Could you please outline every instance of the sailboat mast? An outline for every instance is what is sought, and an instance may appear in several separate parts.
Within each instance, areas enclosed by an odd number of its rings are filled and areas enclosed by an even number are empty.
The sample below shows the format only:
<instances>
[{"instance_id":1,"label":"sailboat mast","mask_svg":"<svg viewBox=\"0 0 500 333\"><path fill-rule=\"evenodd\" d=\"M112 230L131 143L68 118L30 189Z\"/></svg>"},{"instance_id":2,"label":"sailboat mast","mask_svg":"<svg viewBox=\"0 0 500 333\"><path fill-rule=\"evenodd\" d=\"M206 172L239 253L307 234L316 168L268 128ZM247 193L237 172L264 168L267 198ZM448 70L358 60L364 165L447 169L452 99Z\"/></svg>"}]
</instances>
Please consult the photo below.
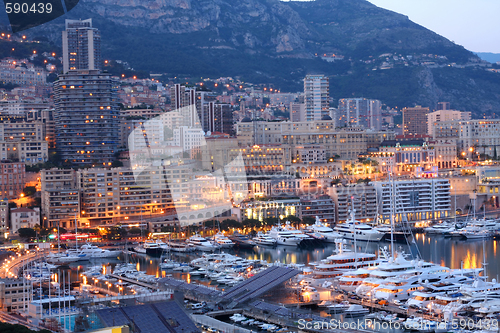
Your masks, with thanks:
<instances>
[{"instance_id":1,"label":"sailboat mast","mask_svg":"<svg viewBox=\"0 0 500 333\"><path fill-rule=\"evenodd\" d=\"M77 223L77 214L75 210L75 243L77 251L78 249L78 238Z\"/></svg>"},{"instance_id":2,"label":"sailboat mast","mask_svg":"<svg viewBox=\"0 0 500 333\"><path fill-rule=\"evenodd\" d=\"M58 255L60 252L60 228L59 230L60 225L60 221L58 221L57 231L58 243Z\"/></svg>"},{"instance_id":3,"label":"sailboat mast","mask_svg":"<svg viewBox=\"0 0 500 333\"><path fill-rule=\"evenodd\" d=\"M394 219L395 191L395 187L393 175L393 165L391 165L391 171L389 174L389 178L391 189L390 194L391 192L391 198L390 203L391 201L390 208L391 212L390 213L391 236L391 256L394 260Z\"/></svg>"},{"instance_id":4,"label":"sailboat mast","mask_svg":"<svg viewBox=\"0 0 500 333\"><path fill-rule=\"evenodd\" d=\"M456 195L457 197L456 189L457 185L455 185L454 192L455 192L454 195L454 210L455 208L454 219L455 226L456 228L457 218L457 206Z\"/></svg>"},{"instance_id":5,"label":"sailboat mast","mask_svg":"<svg viewBox=\"0 0 500 333\"><path fill-rule=\"evenodd\" d=\"M356 233L356 222L355 215L354 202L354 198L355 197L351 196L351 217L353 224L353 231L354 235L353 238L354 242L355 260L356 265L357 263L357 252Z\"/></svg>"}]
</instances>

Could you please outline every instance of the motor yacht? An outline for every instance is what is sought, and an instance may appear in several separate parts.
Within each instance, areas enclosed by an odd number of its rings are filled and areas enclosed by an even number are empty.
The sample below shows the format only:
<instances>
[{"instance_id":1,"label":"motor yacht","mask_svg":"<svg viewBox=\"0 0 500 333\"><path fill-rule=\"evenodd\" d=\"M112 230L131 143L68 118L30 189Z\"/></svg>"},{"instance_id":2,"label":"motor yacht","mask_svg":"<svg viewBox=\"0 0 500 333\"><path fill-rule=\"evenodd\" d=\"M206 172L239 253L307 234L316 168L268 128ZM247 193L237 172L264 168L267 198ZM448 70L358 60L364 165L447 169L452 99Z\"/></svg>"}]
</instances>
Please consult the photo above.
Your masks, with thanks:
<instances>
[{"instance_id":1,"label":"motor yacht","mask_svg":"<svg viewBox=\"0 0 500 333\"><path fill-rule=\"evenodd\" d=\"M396 300L400 301L404 301L410 298L416 290L427 291L434 294L455 291L466 283L471 282L473 276L477 275L477 269L464 269L456 270L430 263L422 261L417 261L414 269L402 274L384 279L379 286L373 289L370 297L376 299L382 299L391 302Z\"/></svg>"},{"instance_id":2,"label":"motor yacht","mask_svg":"<svg viewBox=\"0 0 500 333\"><path fill-rule=\"evenodd\" d=\"M284 225L282 225L282 229L286 231L288 231L296 237L303 240L301 241L304 245L315 240L315 238L310 236L299 230L298 230L291 225L290 221L286 221ZM319 237L323 239L325 237Z\"/></svg>"},{"instance_id":3,"label":"motor yacht","mask_svg":"<svg viewBox=\"0 0 500 333\"><path fill-rule=\"evenodd\" d=\"M272 246L276 246L277 244L277 240L268 235L261 232L258 232L256 236L256 237L253 238L253 240L256 244L261 245Z\"/></svg>"},{"instance_id":4,"label":"motor yacht","mask_svg":"<svg viewBox=\"0 0 500 333\"><path fill-rule=\"evenodd\" d=\"M189 244L193 246L196 250L202 251L213 252L221 247L213 243L197 234L196 234L192 236L187 240L187 244Z\"/></svg>"},{"instance_id":5,"label":"motor yacht","mask_svg":"<svg viewBox=\"0 0 500 333\"><path fill-rule=\"evenodd\" d=\"M167 243L169 244L170 250L170 251L175 252L182 252L180 253L192 252L196 250L196 248L192 245L188 243L171 241Z\"/></svg>"},{"instance_id":6,"label":"motor yacht","mask_svg":"<svg viewBox=\"0 0 500 333\"><path fill-rule=\"evenodd\" d=\"M159 264L160 268L165 269L173 269L180 266L180 264L170 259L166 259L161 263Z\"/></svg>"},{"instance_id":7,"label":"motor yacht","mask_svg":"<svg viewBox=\"0 0 500 333\"><path fill-rule=\"evenodd\" d=\"M46 257L46 261L53 264L62 265L68 264L81 260L78 256L74 255L70 255L70 254L65 252L61 252L59 253L51 253Z\"/></svg>"},{"instance_id":8,"label":"motor yacht","mask_svg":"<svg viewBox=\"0 0 500 333\"><path fill-rule=\"evenodd\" d=\"M139 244L139 245L133 248L134 251L141 254L146 254L146 250L143 244Z\"/></svg>"},{"instance_id":9,"label":"motor yacht","mask_svg":"<svg viewBox=\"0 0 500 333\"><path fill-rule=\"evenodd\" d=\"M77 257L81 260L87 260L101 258L111 258L116 257L123 252L120 250L112 250L102 249L97 246L89 244L85 244L80 248L67 250L66 253L71 257Z\"/></svg>"},{"instance_id":10,"label":"motor yacht","mask_svg":"<svg viewBox=\"0 0 500 333\"><path fill-rule=\"evenodd\" d=\"M424 269L435 267L441 267L441 266L423 261L407 260L405 252L395 252L395 258L390 257L388 261L382 262L377 266L373 268L369 271L369 277L364 279L364 281L356 288L355 292L359 297L370 298L371 292L373 289L384 283L385 280L389 278L396 278L401 275L412 276L410 275L418 276Z\"/></svg>"},{"instance_id":11,"label":"motor yacht","mask_svg":"<svg viewBox=\"0 0 500 333\"><path fill-rule=\"evenodd\" d=\"M356 288L362 284L369 276L370 270L366 268L359 268L352 271L345 272L340 276L336 278L338 282L337 287L344 292L351 293L355 292Z\"/></svg>"},{"instance_id":12,"label":"motor yacht","mask_svg":"<svg viewBox=\"0 0 500 333\"><path fill-rule=\"evenodd\" d=\"M468 240L481 239L485 239L492 238L494 235L492 231L475 226L469 226L460 231L461 236L466 239Z\"/></svg>"},{"instance_id":13,"label":"motor yacht","mask_svg":"<svg viewBox=\"0 0 500 333\"><path fill-rule=\"evenodd\" d=\"M336 240L336 248L333 255L328 256L327 258L320 261L319 263L313 264L313 270L312 277L316 279L332 278L340 275L348 271L352 271L362 267L379 264L378 263L376 254L369 253L354 252L346 248L346 241L340 238Z\"/></svg>"},{"instance_id":14,"label":"motor yacht","mask_svg":"<svg viewBox=\"0 0 500 333\"><path fill-rule=\"evenodd\" d=\"M231 248L235 245L234 244L227 236L226 237L223 233L219 232L214 237L214 242L220 246L220 248L226 248L224 249Z\"/></svg>"},{"instance_id":15,"label":"motor yacht","mask_svg":"<svg viewBox=\"0 0 500 333\"><path fill-rule=\"evenodd\" d=\"M269 232L268 235L274 239L275 239L278 245L294 246L298 246L303 240L303 238L299 237L298 238L295 234L290 231L285 229L280 226L276 227L277 226L273 226Z\"/></svg>"},{"instance_id":16,"label":"motor yacht","mask_svg":"<svg viewBox=\"0 0 500 333\"><path fill-rule=\"evenodd\" d=\"M374 288L371 292L370 298L392 302L396 300L401 301L405 301L409 299L415 291L423 288L421 285L424 280L432 282L440 282L446 279L450 274L450 270L449 268L436 265L425 269L417 265L417 271L385 279L378 287Z\"/></svg>"},{"instance_id":17,"label":"motor yacht","mask_svg":"<svg viewBox=\"0 0 500 333\"><path fill-rule=\"evenodd\" d=\"M378 242L384 237L385 233L380 232L368 225L358 222L347 222L345 223L337 224L334 230L338 233L344 238L352 240L365 241L369 241Z\"/></svg>"},{"instance_id":18,"label":"motor yacht","mask_svg":"<svg viewBox=\"0 0 500 333\"><path fill-rule=\"evenodd\" d=\"M345 314L349 316L361 316L366 314L370 311L368 309L363 307L363 306L356 304L352 304L354 305L350 305L348 309L345 310Z\"/></svg>"},{"instance_id":19,"label":"motor yacht","mask_svg":"<svg viewBox=\"0 0 500 333\"><path fill-rule=\"evenodd\" d=\"M231 241L233 241L235 245L234 246L239 248L246 249L244 248L250 249L252 248L257 244L247 236L239 233L240 232L235 231L230 237Z\"/></svg>"},{"instance_id":20,"label":"motor yacht","mask_svg":"<svg viewBox=\"0 0 500 333\"><path fill-rule=\"evenodd\" d=\"M338 313L343 312L350 308L351 304L347 301L342 301L342 302L335 304L329 305L326 307L328 312L331 313Z\"/></svg>"},{"instance_id":21,"label":"motor yacht","mask_svg":"<svg viewBox=\"0 0 500 333\"><path fill-rule=\"evenodd\" d=\"M426 234L435 234L442 235L450 233L456 230L455 226L450 225L446 223L440 223L423 229Z\"/></svg>"},{"instance_id":22,"label":"motor yacht","mask_svg":"<svg viewBox=\"0 0 500 333\"><path fill-rule=\"evenodd\" d=\"M154 241L150 241L143 244L144 249L146 250L146 254L150 255L151 256L161 256L164 252L168 252L170 248L169 246L160 240L156 240Z\"/></svg>"},{"instance_id":23,"label":"motor yacht","mask_svg":"<svg viewBox=\"0 0 500 333\"><path fill-rule=\"evenodd\" d=\"M81 253L87 254L92 258L111 258L119 256L122 252L121 250L111 250L99 248L99 247L94 245L88 244L83 244L80 249Z\"/></svg>"},{"instance_id":24,"label":"motor yacht","mask_svg":"<svg viewBox=\"0 0 500 333\"><path fill-rule=\"evenodd\" d=\"M326 226L322 223L321 222L318 216L316 216L316 220L314 224L310 226L303 230L307 233L305 234L311 233L318 234L322 236L324 241L327 242L331 243L335 243L335 240L342 237L342 235L334 231L333 229Z\"/></svg>"}]
</instances>

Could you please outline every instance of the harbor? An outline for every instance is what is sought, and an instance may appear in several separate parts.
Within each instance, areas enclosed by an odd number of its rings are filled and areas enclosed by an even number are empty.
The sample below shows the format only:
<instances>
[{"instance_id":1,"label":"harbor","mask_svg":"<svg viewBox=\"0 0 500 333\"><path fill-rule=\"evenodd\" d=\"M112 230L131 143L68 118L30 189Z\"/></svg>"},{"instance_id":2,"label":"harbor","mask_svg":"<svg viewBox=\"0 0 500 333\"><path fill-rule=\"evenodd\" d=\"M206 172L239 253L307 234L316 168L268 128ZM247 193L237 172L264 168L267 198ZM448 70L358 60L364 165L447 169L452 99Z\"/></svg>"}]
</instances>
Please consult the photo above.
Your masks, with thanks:
<instances>
[{"instance_id":1,"label":"harbor","mask_svg":"<svg viewBox=\"0 0 500 333\"><path fill-rule=\"evenodd\" d=\"M142 304L177 299L201 326L210 323L225 330L232 325L234 331L316 331L313 326L298 327L303 323L312 322L327 326L327 330L336 331L334 323L363 321L363 326L349 331L370 331L375 322L397 323L400 331L407 331L411 325L419 325L429 332L458 331L449 327L440 327L454 320L467 324L469 330L490 330L481 326L487 321L490 326L498 320L498 302L500 298L499 269L496 264L498 241L495 237L498 228L494 219L451 228L450 222L436 224L410 234L406 242L397 242L392 238L383 236L383 232L368 226L359 231L357 222L333 230L317 221L312 227L299 229L287 224L273 228L266 234L226 236L221 232L217 238L207 238L197 235L187 239L183 245L178 241L174 251L169 240L151 240L141 244L132 244L110 250L89 244L65 251L45 249L23 250L11 255L3 263L1 275L22 281L22 292L28 297L19 308L10 311L34 318L36 323L56 331L72 331L85 316L106 308L138 303ZM469 237L463 236L482 226L487 237ZM57 263L53 259L69 258L69 262ZM97 317L92 317L92 323L99 323ZM299 246L305 240L307 245Z\"/></svg>"}]
</instances>

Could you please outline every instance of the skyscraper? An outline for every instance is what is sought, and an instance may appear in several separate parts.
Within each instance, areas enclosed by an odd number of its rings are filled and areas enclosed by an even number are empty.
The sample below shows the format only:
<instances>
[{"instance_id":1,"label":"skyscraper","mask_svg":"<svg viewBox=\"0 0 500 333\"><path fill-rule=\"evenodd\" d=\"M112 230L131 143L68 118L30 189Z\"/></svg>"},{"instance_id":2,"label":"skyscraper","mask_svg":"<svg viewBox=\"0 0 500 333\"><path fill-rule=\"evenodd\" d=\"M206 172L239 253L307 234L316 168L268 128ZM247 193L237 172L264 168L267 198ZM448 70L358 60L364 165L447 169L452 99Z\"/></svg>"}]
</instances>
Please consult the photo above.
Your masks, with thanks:
<instances>
[{"instance_id":1,"label":"skyscraper","mask_svg":"<svg viewBox=\"0 0 500 333\"><path fill-rule=\"evenodd\" d=\"M59 80L54 83L54 91L55 109L54 114L56 141L56 148L62 159L77 165L107 165L114 161L114 154L117 150L119 139L119 114L117 90L117 82L111 78L111 74L106 74L96 70L89 70L85 71L70 71L59 76Z\"/></svg>"},{"instance_id":2,"label":"skyscraper","mask_svg":"<svg viewBox=\"0 0 500 333\"><path fill-rule=\"evenodd\" d=\"M347 98L339 100L339 104L337 112L337 120L338 127L348 126L346 127L355 127L355 126L368 129L380 130L382 121L381 108L381 103L379 100L375 100L362 98L354 98L350 99Z\"/></svg>"},{"instance_id":3,"label":"skyscraper","mask_svg":"<svg viewBox=\"0 0 500 333\"><path fill-rule=\"evenodd\" d=\"M66 73L70 70L90 70L101 69L101 37L98 29L92 27L92 19L82 20L67 20L65 22L66 29L62 33L63 63L63 73Z\"/></svg>"},{"instance_id":4,"label":"skyscraper","mask_svg":"<svg viewBox=\"0 0 500 333\"><path fill-rule=\"evenodd\" d=\"M230 104L217 103L213 102L209 102L206 108L207 110L207 119L206 123L208 131L206 132L216 132L225 133L231 135L235 135L235 132L233 124L233 111Z\"/></svg>"},{"instance_id":5,"label":"skyscraper","mask_svg":"<svg viewBox=\"0 0 500 333\"><path fill-rule=\"evenodd\" d=\"M305 121L321 120L325 116L329 116L329 81L328 77L321 75L307 75L304 81L305 105Z\"/></svg>"},{"instance_id":6,"label":"skyscraper","mask_svg":"<svg viewBox=\"0 0 500 333\"><path fill-rule=\"evenodd\" d=\"M427 115L429 112L429 108L427 107L416 106L411 108L405 108L402 110L403 118L403 135L427 135Z\"/></svg>"}]
</instances>

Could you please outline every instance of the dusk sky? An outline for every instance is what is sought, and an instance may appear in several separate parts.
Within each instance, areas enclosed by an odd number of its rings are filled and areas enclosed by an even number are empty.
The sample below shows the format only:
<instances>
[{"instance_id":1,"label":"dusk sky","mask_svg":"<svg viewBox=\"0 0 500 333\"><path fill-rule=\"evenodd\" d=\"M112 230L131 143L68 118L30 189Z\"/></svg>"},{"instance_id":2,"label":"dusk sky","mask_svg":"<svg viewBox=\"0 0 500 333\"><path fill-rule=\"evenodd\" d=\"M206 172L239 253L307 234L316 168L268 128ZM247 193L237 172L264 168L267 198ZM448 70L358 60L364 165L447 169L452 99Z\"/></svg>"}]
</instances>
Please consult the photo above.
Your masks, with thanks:
<instances>
[{"instance_id":1,"label":"dusk sky","mask_svg":"<svg viewBox=\"0 0 500 333\"><path fill-rule=\"evenodd\" d=\"M500 53L500 21L497 14L500 13L500 0L367 0L376 5L405 15L415 22L449 39L473 52L489 52Z\"/></svg>"}]
</instances>

